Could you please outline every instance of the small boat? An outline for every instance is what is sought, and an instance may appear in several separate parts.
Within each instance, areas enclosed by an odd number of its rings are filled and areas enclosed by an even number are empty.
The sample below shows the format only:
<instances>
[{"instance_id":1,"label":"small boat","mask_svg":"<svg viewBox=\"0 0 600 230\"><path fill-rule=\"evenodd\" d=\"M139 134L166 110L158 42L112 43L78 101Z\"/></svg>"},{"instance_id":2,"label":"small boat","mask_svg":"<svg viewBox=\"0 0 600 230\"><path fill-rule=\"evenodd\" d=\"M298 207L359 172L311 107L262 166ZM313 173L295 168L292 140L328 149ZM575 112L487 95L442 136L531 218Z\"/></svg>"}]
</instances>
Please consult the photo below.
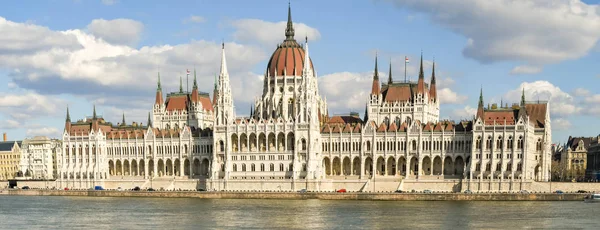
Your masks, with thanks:
<instances>
[{"instance_id":1,"label":"small boat","mask_svg":"<svg viewBox=\"0 0 600 230\"><path fill-rule=\"evenodd\" d=\"M598 193L594 194L590 194L586 196L585 195L584 202L587 203L600 203L600 194L596 194Z\"/></svg>"}]
</instances>

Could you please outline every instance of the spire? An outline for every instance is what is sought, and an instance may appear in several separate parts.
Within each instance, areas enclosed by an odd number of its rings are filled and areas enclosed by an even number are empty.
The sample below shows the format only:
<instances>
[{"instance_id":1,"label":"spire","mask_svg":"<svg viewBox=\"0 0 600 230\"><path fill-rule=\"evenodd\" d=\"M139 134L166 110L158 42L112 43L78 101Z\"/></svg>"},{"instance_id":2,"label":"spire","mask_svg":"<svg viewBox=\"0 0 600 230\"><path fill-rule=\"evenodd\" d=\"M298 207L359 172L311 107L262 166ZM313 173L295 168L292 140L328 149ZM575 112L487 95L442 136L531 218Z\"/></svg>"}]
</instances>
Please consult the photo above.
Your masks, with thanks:
<instances>
[{"instance_id":1,"label":"spire","mask_svg":"<svg viewBox=\"0 0 600 230\"><path fill-rule=\"evenodd\" d=\"M432 72L429 95L430 95L430 100L435 101L437 101L437 91L436 86L435 69L435 60L433 63Z\"/></svg>"},{"instance_id":2,"label":"spire","mask_svg":"<svg viewBox=\"0 0 600 230\"><path fill-rule=\"evenodd\" d=\"M309 51L307 36L304 38L306 39L305 42L304 52L305 56L304 55L304 60L305 66L304 64L303 74L307 74L309 73L311 69Z\"/></svg>"},{"instance_id":3,"label":"spire","mask_svg":"<svg viewBox=\"0 0 600 230\"><path fill-rule=\"evenodd\" d=\"M94 103L93 110L93 118L94 120L97 119L96 108L95 104Z\"/></svg>"},{"instance_id":4,"label":"spire","mask_svg":"<svg viewBox=\"0 0 600 230\"><path fill-rule=\"evenodd\" d=\"M525 106L525 91L523 87L522 92L521 100L520 104L521 106Z\"/></svg>"},{"instance_id":5,"label":"spire","mask_svg":"<svg viewBox=\"0 0 600 230\"><path fill-rule=\"evenodd\" d=\"M226 59L224 45L224 43L222 43L222 56L221 63L220 76L228 75L228 73Z\"/></svg>"},{"instance_id":6,"label":"spire","mask_svg":"<svg viewBox=\"0 0 600 230\"><path fill-rule=\"evenodd\" d=\"M70 113L69 112L69 108L67 105L66 118L66 122L71 122Z\"/></svg>"},{"instance_id":7,"label":"spire","mask_svg":"<svg viewBox=\"0 0 600 230\"><path fill-rule=\"evenodd\" d=\"M380 92L380 85L378 73L377 55L377 53L376 52L375 63L374 75L373 77L372 90L371 94L376 95L378 95Z\"/></svg>"},{"instance_id":8,"label":"spire","mask_svg":"<svg viewBox=\"0 0 600 230\"><path fill-rule=\"evenodd\" d=\"M158 71L158 80L157 87L157 91L161 91L162 90L161 87L160 77L160 73Z\"/></svg>"},{"instance_id":9,"label":"spire","mask_svg":"<svg viewBox=\"0 0 600 230\"><path fill-rule=\"evenodd\" d=\"M423 63L423 55L421 52L421 55L419 75L417 87L418 93L425 94L424 76Z\"/></svg>"},{"instance_id":10,"label":"spire","mask_svg":"<svg viewBox=\"0 0 600 230\"><path fill-rule=\"evenodd\" d=\"M182 78L180 75L180 82L179 93L183 93L182 82Z\"/></svg>"},{"instance_id":11,"label":"spire","mask_svg":"<svg viewBox=\"0 0 600 230\"><path fill-rule=\"evenodd\" d=\"M125 117L125 113L123 111L122 120L122 125L126 125Z\"/></svg>"},{"instance_id":12,"label":"spire","mask_svg":"<svg viewBox=\"0 0 600 230\"><path fill-rule=\"evenodd\" d=\"M197 89L198 88L197 83L196 73L196 69L194 67L194 76L193 85L193 89Z\"/></svg>"},{"instance_id":13,"label":"spire","mask_svg":"<svg viewBox=\"0 0 600 230\"><path fill-rule=\"evenodd\" d=\"M483 95L483 91L481 87L480 92L480 94L479 99L477 113L477 118L479 118L483 120L484 112L484 108Z\"/></svg>"},{"instance_id":14,"label":"spire","mask_svg":"<svg viewBox=\"0 0 600 230\"><path fill-rule=\"evenodd\" d=\"M288 4L288 17L286 29L285 33L286 37L286 40L294 40L294 36L295 34L293 26L292 18L291 13L291 6L289 2Z\"/></svg>"},{"instance_id":15,"label":"spire","mask_svg":"<svg viewBox=\"0 0 600 230\"><path fill-rule=\"evenodd\" d=\"M148 127L151 127L152 126L151 121L151 116L149 111L148 114L148 120L147 121Z\"/></svg>"},{"instance_id":16,"label":"spire","mask_svg":"<svg viewBox=\"0 0 600 230\"><path fill-rule=\"evenodd\" d=\"M423 61L423 55L421 52L420 63L420 68L419 75L419 79L423 79L422 78L424 79Z\"/></svg>"},{"instance_id":17,"label":"spire","mask_svg":"<svg viewBox=\"0 0 600 230\"><path fill-rule=\"evenodd\" d=\"M391 85L393 81L392 78L392 68L391 57L390 60L389 70L388 79L388 85Z\"/></svg>"}]
</instances>

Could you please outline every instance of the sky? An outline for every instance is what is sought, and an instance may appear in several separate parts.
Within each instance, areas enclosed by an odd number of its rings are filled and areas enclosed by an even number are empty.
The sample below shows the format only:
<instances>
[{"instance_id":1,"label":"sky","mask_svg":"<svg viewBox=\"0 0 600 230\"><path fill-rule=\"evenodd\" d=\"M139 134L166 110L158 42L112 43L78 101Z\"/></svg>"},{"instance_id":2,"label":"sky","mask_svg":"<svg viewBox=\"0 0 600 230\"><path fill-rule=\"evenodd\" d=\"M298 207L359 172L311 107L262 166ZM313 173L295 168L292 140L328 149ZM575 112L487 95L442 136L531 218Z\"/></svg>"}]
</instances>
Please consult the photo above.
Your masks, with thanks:
<instances>
[{"instance_id":1,"label":"sky","mask_svg":"<svg viewBox=\"0 0 600 230\"><path fill-rule=\"evenodd\" d=\"M320 92L328 103L330 115L363 112L371 86L376 52L379 58L380 77L386 79L391 63L393 80L404 80L404 56L411 60L406 69L409 79L416 79L421 51L424 59L426 82L431 75L431 66L435 60L442 119L460 120L472 118L476 112L479 93L482 88L485 103L518 103L524 88L527 101L550 101L553 143L564 143L569 136L594 136L600 134L600 71L598 65L600 58L600 0L398 0L330 1L304 0L290 2L297 40L303 43L308 36L310 52L318 77ZM215 74L219 72L221 45L224 41L237 115L248 115L252 101L262 93L262 79L268 59L284 37L288 0L217 1L49 0L45 1L8 1L0 9L0 132L6 132L11 141L41 135L57 137L62 136L67 106L74 121L91 115L94 104L105 119L118 123L124 114L128 123L133 121L145 123L154 102L158 72L160 72L164 93L178 90L180 76L186 82L186 70L196 70L200 91L212 92Z\"/></svg>"}]
</instances>

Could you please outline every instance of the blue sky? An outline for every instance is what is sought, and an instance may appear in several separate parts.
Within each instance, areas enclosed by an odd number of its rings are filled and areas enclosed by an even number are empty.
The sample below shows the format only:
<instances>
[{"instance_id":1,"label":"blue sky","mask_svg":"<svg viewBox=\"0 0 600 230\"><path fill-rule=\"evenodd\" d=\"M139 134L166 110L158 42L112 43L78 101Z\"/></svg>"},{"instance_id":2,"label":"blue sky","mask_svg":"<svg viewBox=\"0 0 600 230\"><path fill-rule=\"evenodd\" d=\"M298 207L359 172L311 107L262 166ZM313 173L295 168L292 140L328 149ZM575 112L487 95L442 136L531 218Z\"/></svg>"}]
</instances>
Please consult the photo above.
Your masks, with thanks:
<instances>
[{"instance_id":1,"label":"blue sky","mask_svg":"<svg viewBox=\"0 0 600 230\"><path fill-rule=\"evenodd\" d=\"M528 100L551 100L554 142L565 142L568 136L590 136L599 134L600 90L594 86L600 84L600 72L596 66L600 56L600 12L597 1L557 0L490 1L410 0L337 1L305 1L292 1L292 13L298 41L308 34L311 57L318 73L322 96L326 97L332 114L363 111L370 85L375 52L379 53L380 70L385 77L391 59L394 79L402 80L404 71L403 56L411 58L407 71L414 80L421 50L424 55L427 77L434 57L442 100L442 118L453 119L470 118L474 113L480 88L483 87L485 102L518 102L521 90L525 88ZM0 131L9 133L9 139L20 139L36 135L60 136L64 124L65 108L69 105L73 120L91 115L92 105L96 104L100 113L109 120L118 121L124 112L128 121L145 122L154 100L156 73L160 71L164 87L170 91L175 90L186 69L197 68L201 91L211 92L215 72L219 69L221 40L226 43L228 61L238 116L247 114L252 98L260 95L262 84L260 76L265 71L267 59L284 36L284 22L287 18L287 1L262 0L256 1L114 1L57 0L41 2L7 2L0 10L0 50L0 120Z\"/></svg>"}]
</instances>

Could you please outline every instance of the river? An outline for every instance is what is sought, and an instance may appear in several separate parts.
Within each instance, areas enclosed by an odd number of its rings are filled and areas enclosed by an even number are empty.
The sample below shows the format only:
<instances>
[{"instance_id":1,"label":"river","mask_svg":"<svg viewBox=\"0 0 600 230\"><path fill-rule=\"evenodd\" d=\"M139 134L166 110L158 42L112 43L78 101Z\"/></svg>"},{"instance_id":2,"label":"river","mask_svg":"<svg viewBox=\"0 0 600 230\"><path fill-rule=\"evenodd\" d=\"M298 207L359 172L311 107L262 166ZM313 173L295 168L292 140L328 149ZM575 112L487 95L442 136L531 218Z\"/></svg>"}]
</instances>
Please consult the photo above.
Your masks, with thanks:
<instances>
[{"instance_id":1,"label":"river","mask_svg":"<svg viewBox=\"0 0 600 230\"><path fill-rule=\"evenodd\" d=\"M90 228L109 229L308 229L466 229L487 229L491 228L510 229L520 228L589 229L597 229L600 224L600 204L588 204L581 202L456 202L448 201L430 202L358 201L297 200L192 199L184 198L145 198L22 196L0 196L0 229Z\"/></svg>"}]
</instances>

